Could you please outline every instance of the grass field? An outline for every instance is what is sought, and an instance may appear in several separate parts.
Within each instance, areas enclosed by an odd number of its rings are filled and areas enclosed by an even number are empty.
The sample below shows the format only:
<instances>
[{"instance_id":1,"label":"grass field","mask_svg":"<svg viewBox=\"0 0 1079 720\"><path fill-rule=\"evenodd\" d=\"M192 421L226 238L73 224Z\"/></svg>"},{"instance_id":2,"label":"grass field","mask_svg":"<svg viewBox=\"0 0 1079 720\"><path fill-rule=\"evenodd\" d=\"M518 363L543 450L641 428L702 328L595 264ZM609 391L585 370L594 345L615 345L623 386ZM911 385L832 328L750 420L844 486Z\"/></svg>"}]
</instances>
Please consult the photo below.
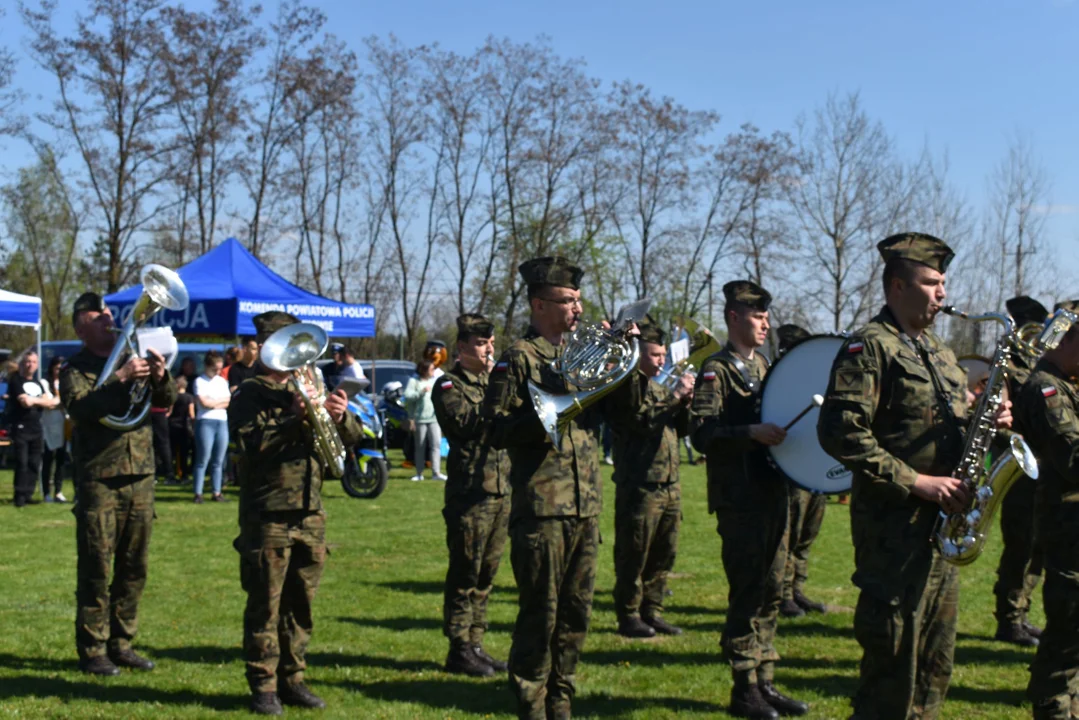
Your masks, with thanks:
<instances>
[{"instance_id":1,"label":"grass field","mask_svg":"<svg viewBox=\"0 0 1079 720\"><path fill-rule=\"evenodd\" d=\"M236 534L236 495L229 504L193 505L187 489L159 488L148 588L143 598L137 648L158 663L156 671L97 680L77 672L73 638L75 570L74 522L69 505L34 505L18 510L11 505L11 472L1 471L0 482L0 717L192 717L246 716L247 691L240 654L243 597L238 582L238 558L230 543ZM316 604L316 627L309 654L309 684L330 703L321 718L512 718L512 697L504 678L467 679L441 671L447 645L441 634L441 587L445 566L441 483L408 483L408 471L396 470L384 495L373 501L352 500L333 482L326 489L331 553ZM718 654L727 590L720 562L720 541L705 508L703 467L686 467L683 474L686 519L666 617L687 630L683 637L631 642L618 637L612 605L613 486L607 481L601 554L593 619L579 672L575 716L603 718L723 718L730 691L730 673ZM823 531L811 558L809 595L837 607L833 613L780 622L778 685L810 703L812 718L847 718L860 654L851 627L856 594L849 581L852 565L847 508L830 502ZM997 532L985 557L963 571L959 647L945 718L1027 718L1024 694L1032 652L993 641L992 590L1000 547ZM497 657L507 656L515 610L515 593L507 556L492 596L488 648ZM1040 596L1032 620L1041 624Z\"/></svg>"}]
</instances>

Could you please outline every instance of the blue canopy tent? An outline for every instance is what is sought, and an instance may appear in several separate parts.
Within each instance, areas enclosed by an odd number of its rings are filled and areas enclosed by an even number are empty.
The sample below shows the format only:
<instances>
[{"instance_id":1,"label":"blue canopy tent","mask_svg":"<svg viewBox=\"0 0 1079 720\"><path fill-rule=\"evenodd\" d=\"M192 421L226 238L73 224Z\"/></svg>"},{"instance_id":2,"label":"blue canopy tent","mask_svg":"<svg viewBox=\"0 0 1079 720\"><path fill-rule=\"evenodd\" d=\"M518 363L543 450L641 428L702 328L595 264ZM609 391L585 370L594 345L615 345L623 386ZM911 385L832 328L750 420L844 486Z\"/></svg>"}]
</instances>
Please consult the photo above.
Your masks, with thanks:
<instances>
[{"instance_id":1,"label":"blue canopy tent","mask_svg":"<svg viewBox=\"0 0 1079 720\"><path fill-rule=\"evenodd\" d=\"M40 329L41 307L41 299L36 297L18 294L0 289L0 324L29 327L33 327L36 332L37 355L40 359L41 353L41 334ZM39 381L41 376L41 369L39 365L38 372Z\"/></svg>"},{"instance_id":2,"label":"blue canopy tent","mask_svg":"<svg viewBox=\"0 0 1079 720\"><path fill-rule=\"evenodd\" d=\"M251 319L262 312L273 310L289 312L303 321L320 325L331 337L372 337L375 333L375 311L372 305L341 303L309 292L287 281L269 269L232 237L222 244L177 270L188 291L191 304L183 312L163 311L156 314L148 324L171 326L177 335L213 335L229 337L256 334ZM142 291L141 284L107 296L105 300L118 322L124 322Z\"/></svg>"}]
</instances>

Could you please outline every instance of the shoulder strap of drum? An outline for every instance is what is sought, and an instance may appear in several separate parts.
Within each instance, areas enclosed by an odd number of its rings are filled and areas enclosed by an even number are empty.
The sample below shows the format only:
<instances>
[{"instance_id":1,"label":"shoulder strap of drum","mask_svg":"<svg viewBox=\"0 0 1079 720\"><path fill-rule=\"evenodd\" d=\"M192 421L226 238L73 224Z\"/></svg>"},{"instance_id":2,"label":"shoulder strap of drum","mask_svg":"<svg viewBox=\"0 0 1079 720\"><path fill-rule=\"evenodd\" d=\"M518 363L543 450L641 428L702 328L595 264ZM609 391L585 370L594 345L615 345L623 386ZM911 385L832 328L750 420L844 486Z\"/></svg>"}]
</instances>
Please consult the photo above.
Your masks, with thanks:
<instances>
[{"instance_id":1,"label":"shoulder strap of drum","mask_svg":"<svg viewBox=\"0 0 1079 720\"><path fill-rule=\"evenodd\" d=\"M737 354L732 352L729 349L725 348L720 352L720 356L728 361L737 369L741 376L745 385L751 392L756 393L760 391L760 382L754 379L746 364Z\"/></svg>"}]
</instances>

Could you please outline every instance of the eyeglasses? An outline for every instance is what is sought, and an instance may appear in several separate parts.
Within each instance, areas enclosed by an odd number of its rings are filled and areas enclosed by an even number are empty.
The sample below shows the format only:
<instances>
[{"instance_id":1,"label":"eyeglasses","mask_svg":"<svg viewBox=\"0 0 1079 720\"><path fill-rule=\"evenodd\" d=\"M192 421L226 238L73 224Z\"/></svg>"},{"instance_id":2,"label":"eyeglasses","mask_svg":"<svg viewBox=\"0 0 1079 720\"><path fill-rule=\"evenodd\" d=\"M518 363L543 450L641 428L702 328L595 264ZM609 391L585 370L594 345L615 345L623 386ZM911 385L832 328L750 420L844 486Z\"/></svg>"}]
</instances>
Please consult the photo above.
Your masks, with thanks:
<instances>
[{"instance_id":1,"label":"eyeglasses","mask_svg":"<svg viewBox=\"0 0 1079 720\"><path fill-rule=\"evenodd\" d=\"M566 297L557 299L551 298L540 298L544 301L564 306L574 305L583 309L583 301L579 298Z\"/></svg>"}]
</instances>

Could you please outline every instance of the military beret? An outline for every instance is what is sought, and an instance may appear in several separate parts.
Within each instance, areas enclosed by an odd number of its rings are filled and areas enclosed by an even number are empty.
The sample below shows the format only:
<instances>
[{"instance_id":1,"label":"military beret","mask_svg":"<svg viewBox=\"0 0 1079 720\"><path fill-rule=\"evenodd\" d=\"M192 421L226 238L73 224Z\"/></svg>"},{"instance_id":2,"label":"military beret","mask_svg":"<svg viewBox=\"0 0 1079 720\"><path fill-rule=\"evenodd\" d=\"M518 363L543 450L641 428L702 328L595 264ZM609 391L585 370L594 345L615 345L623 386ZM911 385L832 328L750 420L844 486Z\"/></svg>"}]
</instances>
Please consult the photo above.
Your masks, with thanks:
<instances>
[{"instance_id":1,"label":"military beret","mask_svg":"<svg viewBox=\"0 0 1079 720\"><path fill-rule=\"evenodd\" d=\"M106 308L103 298L99 294L92 292L85 292L77 298L73 305L72 314L72 323L75 324L80 313L89 311L104 312Z\"/></svg>"},{"instance_id":2,"label":"military beret","mask_svg":"<svg viewBox=\"0 0 1079 720\"><path fill-rule=\"evenodd\" d=\"M784 352L797 343L809 337L810 333L800 326L793 324L784 324L777 329L778 345L779 352Z\"/></svg>"},{"instance_id":3,"label":"military beret","mask_svg":"<svg viewBox=\"0 0 1079 720\"><path fill-rule=\"evenodd\" d=\"M948 245L938 238L924 233L909 232L893 235L881 241L877 246L882 257L886 262L896 258L905 259L923 264L941 273L945 273L955 254Z\"/></svg>"},{"instance_id":4,"label":"military beret","mask_svg":"<svg viewBox=\"0 0 1079 720\"><path fill-rule=\"evenodd\" d=\"M456 320L458 336L459 340L474 336L482 338L491 338L494 334L494 324L487 318L481 314L469 313L459 315Z\"/></svg>"},{"instance_id":5,"label":"military beret","mask_svg":"<svg viewBox=\"0 0 1079 720\"><path fill-rule=\"evenodd\" d=\"M1063 309L1075 314L1079 315L1079 300L1070 300L1066 301L1061 301L1056 303L1054 307L1054 312L1060 309Z\"/></svg>"},{"instance_id":6,"label":"military beret","mask_svg":"<svg viewBox=\"0 0 1079 720\"><path fill-rule=\"evenodd\" d=\"M252 322L255 328L258 342L262 343L272 334L283 327L300 322L298 318L288 313L279 311L268 311L252 317Z\"/></svg>"},{"instance_id":7,"label":"military beret","mask_svg":"<svg viewBox=\"0 0 1079 720\"><path fill-rule=\"evenodd\" d=\"M640 334L639 341L660 345L665 345L667 340L665 331L659 325L651 315L646 315L645 319L638 324Z\"/></svg>"},{"instance_id":8,"label":"military beret","mask_svg":"<svg viewBox=\"0 0 1079 720\"><path fill-rule=\"evenodd\" d=\"M1014 319L1017 324L1022 325L1031 322L1042 323L1047 319L1049 313L1045 307L1036 300L1027 296L1017 296L1006 301L1005 305L1008 313Z\"/></svg>"},{"instance_id":9,"label":"military beret","mask_svg":"<svg viewBox=\"0 0 1079 720\"><path fill-rule=\"evenodd\" d=\"M748 280L738 280L726 283L722 289L727 303L737 303L748 306L753 309L765 311L769 309L773 297L760 286Z\"/></svg>"},{"instance_id":10,"label":"military beret","mask_svg":"<svg viewBox=\"0 0 1079 720\"><path fill-rule=\"evenodd\" d=\"M519 266L518 270L527 285L547 285L568 288L578 290L584 274L583 270L570 264L568 260L560 256L535 258L527 261Z\"/></svg>"}]
</instances>

